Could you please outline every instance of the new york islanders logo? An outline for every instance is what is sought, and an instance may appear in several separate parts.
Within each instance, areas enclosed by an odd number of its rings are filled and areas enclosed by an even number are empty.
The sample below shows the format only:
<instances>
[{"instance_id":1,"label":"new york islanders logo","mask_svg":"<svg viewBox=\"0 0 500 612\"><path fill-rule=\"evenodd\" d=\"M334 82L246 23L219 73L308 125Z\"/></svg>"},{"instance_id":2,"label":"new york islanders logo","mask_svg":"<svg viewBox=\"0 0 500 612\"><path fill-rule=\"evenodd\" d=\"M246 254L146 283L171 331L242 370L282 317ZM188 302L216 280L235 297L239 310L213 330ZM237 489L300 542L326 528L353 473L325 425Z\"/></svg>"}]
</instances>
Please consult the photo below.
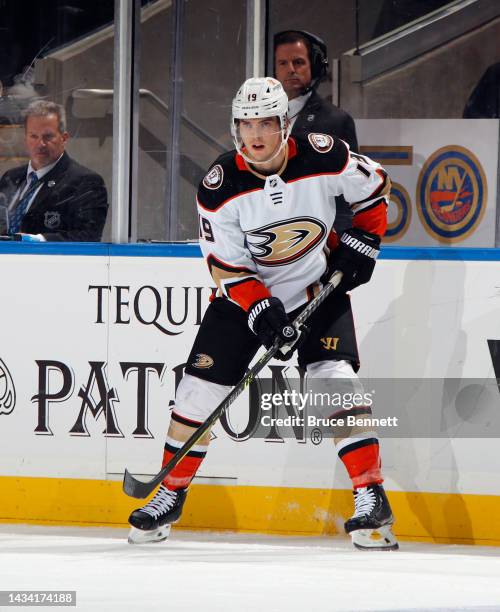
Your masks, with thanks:
<instances>
[{"instance_id":1,"label":"new york islanders logo","mask_svg":"<svg viewBox=\"0 0 500 612\"><path fill-rule=\"evenodd\" d=\"M388 208L388 223L386 232L383 238L384 242L394 242L402 238L409 228L411 221L412 212L410 196L406 190L402 185L393 182L391 187L389 207Z\"/></svg>"},{"instance_id":2,"label":"new york islanders logo","mask_svg":"<svg viewBox=\"0 0 500 612\"><path fill-rule=\"evenodd\" d=\"M298 217L271 224L246 232L247 244L254 260L262 266L276 266L290 263L299 260L318 245L326 235L327 229L324 223L317 219L309 217Z\"/></svg>"},{"instance_id":3,"label":"new york islanders logo","mask_svg":"<svg viewBox=\"0 0 500 612\"><path fill-rule=\"evenodd\" d=\"M487 184L483 169L477 158L468 150L456 144L438 149L426 162L420 172L417 188L417 208L422 225L429 234L441 242L453 243L463 240L476 230L485 211L487 198Z\"/></svg>"}]
</instances>

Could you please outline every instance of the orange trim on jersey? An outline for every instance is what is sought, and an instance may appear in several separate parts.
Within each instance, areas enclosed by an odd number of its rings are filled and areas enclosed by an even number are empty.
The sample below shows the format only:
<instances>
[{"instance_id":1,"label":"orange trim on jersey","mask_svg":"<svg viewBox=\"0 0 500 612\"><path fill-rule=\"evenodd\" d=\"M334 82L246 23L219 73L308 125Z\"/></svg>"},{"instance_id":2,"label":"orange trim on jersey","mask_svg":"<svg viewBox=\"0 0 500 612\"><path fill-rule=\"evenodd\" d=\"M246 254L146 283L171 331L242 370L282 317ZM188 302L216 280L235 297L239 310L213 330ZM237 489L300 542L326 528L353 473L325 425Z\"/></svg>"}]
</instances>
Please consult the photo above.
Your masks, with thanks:
<instances>
[{"instance_id":1,"label":"orange trim on jersey","mask_svg":"<svg viewBox=\"0 0 500 612\"><path fill-rule=\"evenodd\" d=\"M197 204L204 210L210 212L215 212L235 198L255 192L263 190L263 186L262 188L257 188L237 193L221 203L215 208L212 209L207 207L201 203L197 196ZM348 165L349 159L348 155L346 161L342 169L336 172L323 172L300 177L286 181L287 184L301 180L311 178L322 176L337 175L342 173ZM288 140L288 161L299 154L296 142L291 136ZM239 153L235 153L235 162L238 169L243 171L250 171L243 157Z\"/></svg>"},{"instance_id":2,"label":"orange trim on jersey","mask_svg":"<svg viewBox=\"0 0 500 612\"><path fill-rule=\"evenodd\" d=\"M383 169L379 168L374 171L382 180L381 184L367 197L360 201L351 203L354 205L359 205L374 199L379 195L382 197L389 194L391 184L387 173ZM387 194L383 192L387 190Z\"/></svg>"},{"instance_id":3,"label":"orange trim on jersey","mask_svg":"<svg viewBox=\"0 0 500 612\"><path fill-rule=\"evenodd\" d=\"M330 250L333 250L337 248L340 242L340 238L335 230L332 230L329 234L327 240L327 245Z\"/></svg>"},{"instance_id":4,"label":"orange trim on jersey","mask_svg":"<svg viewBox=\"0 0 500 612\"><path fill-rule=\"evenodd\" d=\"M221 203L215 208L209 208L205 206L201 203L197 196L197 204L204 210L208 212L215 212L228 203L232 200L241 196L258 191L262 191L264 188L257 188L237 193Z\"/></svg>"},{"instance_id":5,"label":"orange trim on jersey","mask_svg":"<svg viewBox=\"0 0 500 612\"><path fill-rule=\"evenodd\" d=\"M336 175L341 174L345 170L347 166L349 161L349 157L348 157L344 166L342 169L336 172L324 172L312 174L306 176L302 176L295 179L291 179L286 182L289 183L296 182L305 179L317 177L321 176L325 176Z\"/></svg>"},{"instance_id":6,"label":"orange trim on jersey","mask_svg":"<svg viewBox=\"0 0 500 612\"><path fill-rule=\"evenodd\" d=\"M227 293L230 299L236 302L247 312L253 304L258 301L265 298L271 297L271 293L263 283L255 279L249 279L235 285L234 287L227 287Z\"/></svg>"},{"instance_id":7,"label":"orange trim on jersey","mask_svg":"<svg viewBox=\"0 0 500 612\"><path fill-rule=\"evenodd\" d=\"M353 218L353 227L361 229L371 233L377 234L378 236L383 237L387 228L387 205L382 201L380 204L355 214Z\"/></svg>"},{"instance_id":8,"label":"orange trim on jersey","mask_svg":"<svg viewBox=\"0 0 500 612\"><path fill-rule=\"evenodd\" d=\"M249 171L244 159L241 154L237 153L236 152L235 159L236 165L239 170L242 171Z\"/></svg>"},{"instance_id":9,"label":"orange trim on jersey","mask_svg":"<svg viewBox=\"0 0 500 612\"><path fill-rule=\"evenodd\" d=\"M216 266L227 271L231 272L242 273L255 274L255 272L244 266L234 266L225 262L217 257L210 252L206 258L206 261L210 272L214 262L220 265Z\"/></svg>"},{"instance_id":10,"label":"orange trim on jersey","mask_svg":"<svg viewBox=\"0 0 500 612\"><path fill-rule=\"evenodd\" d=\"M267 297L271 297L271 293L257 277L257 273L243 266L236 267L226 263L210 253L207 258L207 262L210 272L220 291L247 311L252 304L260 299ZM250 275L251 278L238 279Z\"/></svg>"},{"instance_id":11,"label":"orange trim on jersey","mask_svg":"<svg viewBox=\"0 0 500 612\"><path fill-rule=\"evenodd\" d=\"M296 156L298 153L297 145L295 139L291 137L289 137L288 142L288 158L289 160Z\"/></svg>"}]
</instances>

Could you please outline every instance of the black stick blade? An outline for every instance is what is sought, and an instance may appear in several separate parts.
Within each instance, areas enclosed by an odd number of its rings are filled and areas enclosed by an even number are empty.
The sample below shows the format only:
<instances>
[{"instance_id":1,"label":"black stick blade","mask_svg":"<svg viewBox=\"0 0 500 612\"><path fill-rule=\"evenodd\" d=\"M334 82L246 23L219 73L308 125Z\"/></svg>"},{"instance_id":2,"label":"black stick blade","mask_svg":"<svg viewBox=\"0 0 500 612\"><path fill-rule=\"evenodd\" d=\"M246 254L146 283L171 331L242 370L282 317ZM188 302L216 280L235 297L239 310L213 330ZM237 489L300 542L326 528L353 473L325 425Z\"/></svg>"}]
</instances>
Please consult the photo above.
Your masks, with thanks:
<instances>
[{"instance_id":1,"label":"black stick blade","mask_svg":"<svg viewBox=\"0 0 500 612\"><path fill-rule=\"evenodd\" d=\"M123 490L128 496L140 499L147 498L163 479L163 475L158 479L158 475L150 481L144 482L137 480L126 468L125 470L123 481Z\"/></svg>"}]
</instances>

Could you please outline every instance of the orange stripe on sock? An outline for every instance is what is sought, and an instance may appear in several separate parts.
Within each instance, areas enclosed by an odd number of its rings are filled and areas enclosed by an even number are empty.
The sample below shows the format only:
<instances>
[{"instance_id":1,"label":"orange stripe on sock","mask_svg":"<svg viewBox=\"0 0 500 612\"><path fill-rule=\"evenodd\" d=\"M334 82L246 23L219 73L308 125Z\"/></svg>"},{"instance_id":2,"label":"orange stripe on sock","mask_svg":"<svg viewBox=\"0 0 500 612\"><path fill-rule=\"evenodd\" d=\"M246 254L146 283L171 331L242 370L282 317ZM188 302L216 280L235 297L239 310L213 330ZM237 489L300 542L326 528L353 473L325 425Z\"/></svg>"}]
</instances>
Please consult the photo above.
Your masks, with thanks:
<instances>
[{"instance_id":1,"label":"orange stripe on sock","mask_svg":"<svg viewBox=\"0 0 500 612\"><path fill-rule=\"evenodd\" d=\"M175 490L188 487L196 473L204 458L205 457L192 456L188 453L179 463L167 476L162 483L170 490ZM164 450L162 467L166 465L173 456L173 453L167 450Z\"/></svg>"},{"instance_id":2,"label":"orange stripe on sock","mask_svg":"<svg viewBox=\"0 0 500 612\"><path fill-rule=\"evenodd\" d=\"M378 443L374 443L353 450L344 452L341 458L353 483L354 488L364 487L370 484L378 484L383 482L383 478L381 472L381 463Z\"/></svg>"}]
</instances>

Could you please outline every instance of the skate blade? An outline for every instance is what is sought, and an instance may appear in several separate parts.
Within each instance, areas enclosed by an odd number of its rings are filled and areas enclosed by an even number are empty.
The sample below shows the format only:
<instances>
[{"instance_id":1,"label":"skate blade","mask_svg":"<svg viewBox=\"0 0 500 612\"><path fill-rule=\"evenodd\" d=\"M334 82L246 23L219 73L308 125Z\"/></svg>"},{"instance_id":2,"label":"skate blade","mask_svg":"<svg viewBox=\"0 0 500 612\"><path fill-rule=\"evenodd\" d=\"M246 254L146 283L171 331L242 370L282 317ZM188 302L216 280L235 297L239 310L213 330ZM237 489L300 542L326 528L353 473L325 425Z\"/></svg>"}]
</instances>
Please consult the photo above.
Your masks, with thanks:
<instances>
[{"instance_id":1,"label":"skate blade","mask_svg":"<svg viewBox=\"0 0 500 612\"><path fill-rule=\"evenodd\" d=\"M399 550L399 545L393 533L390 524L376 529L369 529L357 530L350 533L354 547L359 550L368 551L376 551Z\"/></svg>"},{"instance_id":2,"label":"skate blade","mask_svg":"<svg viewBox=\"0 0 500 612\"><path fill-rule=\"evenodd\" d=\"M161 542L167 539L170 533L171 525L168 524L156 529L150 530L141 530L134 527L131 527L128 537L128 544L141 544Z\"/></svg>"}]
</instances>

